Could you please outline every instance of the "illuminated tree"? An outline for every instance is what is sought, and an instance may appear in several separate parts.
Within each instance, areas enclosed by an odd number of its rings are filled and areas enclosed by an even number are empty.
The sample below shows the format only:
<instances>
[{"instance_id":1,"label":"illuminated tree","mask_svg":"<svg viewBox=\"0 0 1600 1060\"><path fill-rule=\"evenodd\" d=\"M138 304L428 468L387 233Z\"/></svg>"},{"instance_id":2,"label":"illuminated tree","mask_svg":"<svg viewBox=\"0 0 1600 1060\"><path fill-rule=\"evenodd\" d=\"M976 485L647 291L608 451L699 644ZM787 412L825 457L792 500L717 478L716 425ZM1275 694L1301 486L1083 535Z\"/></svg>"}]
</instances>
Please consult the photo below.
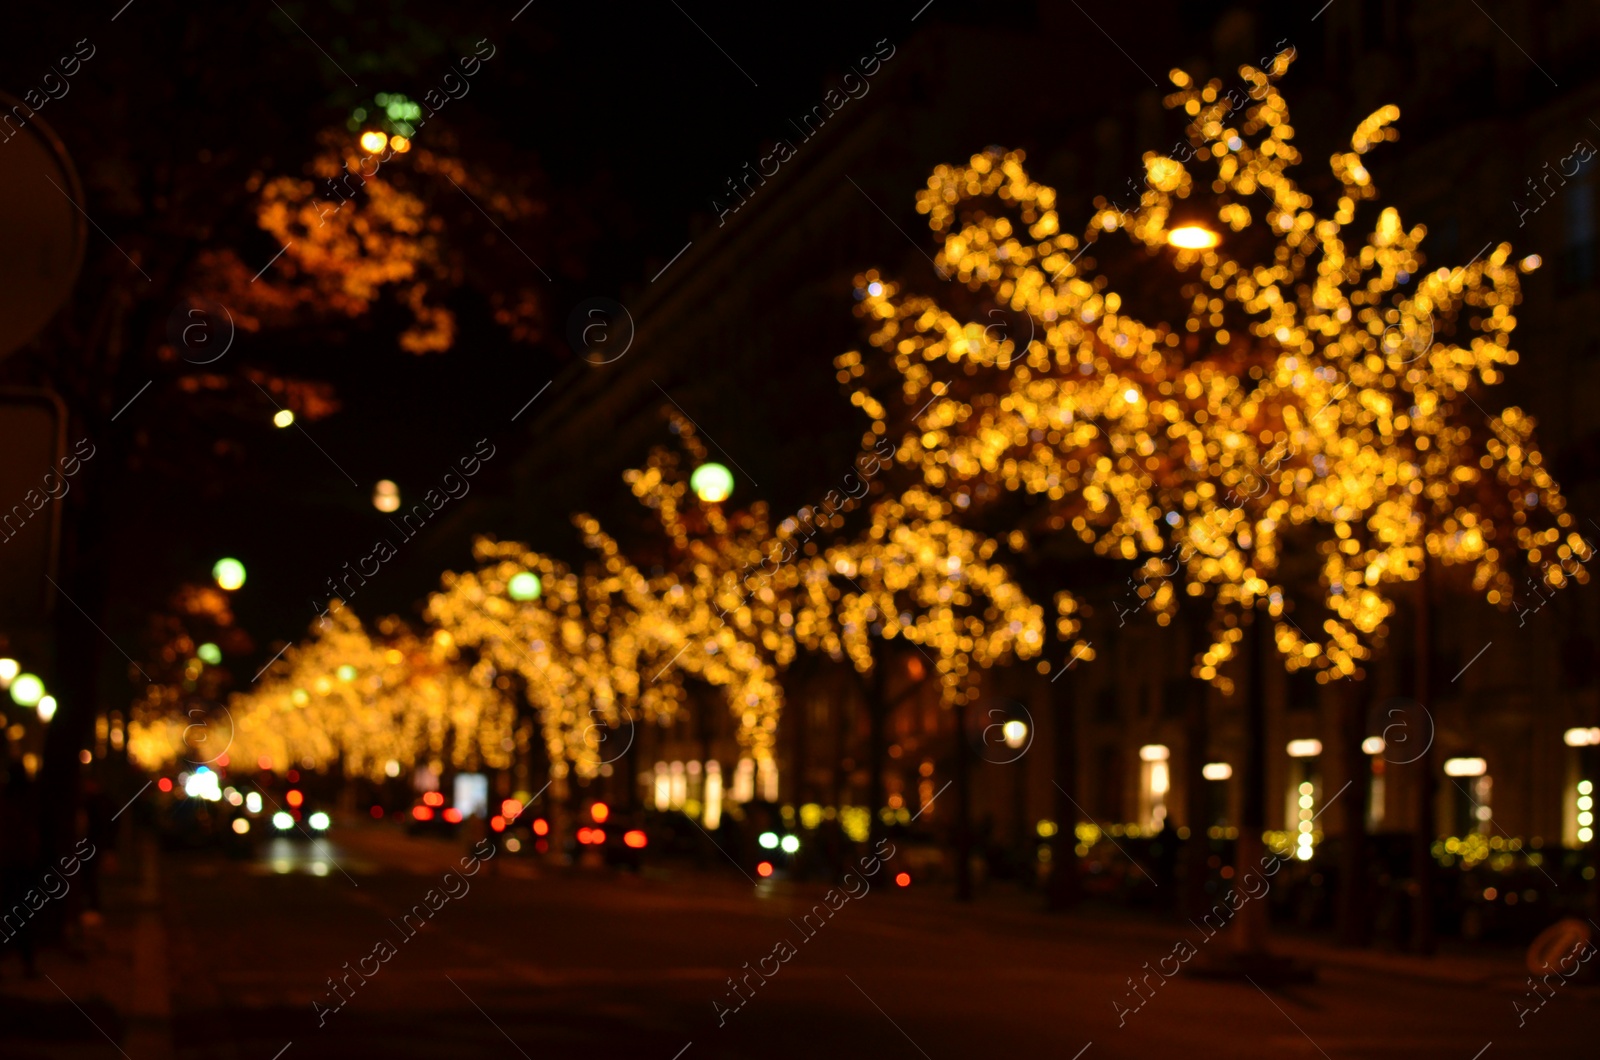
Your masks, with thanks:
<instances>
[{"instance_id":1,"label":"illuminated tree","mask_svg":"<svg viewBox=\"0 0 1600 1060\"><path fill-rule=\"evenodd\" d=\"M228 757L240 767L327 769L339 767L346 776L382 780L395 765L408 770L421 763L440 770L446 761L460 769L502 768L509 764L513 713L504 697L458 669L447 637L417 638L393 619L382 620L380 637L373 638L350 609L333 600L328 616L314 622L311 637L287 649L249 691L235 694L227 703ZM170 719L157 716L130 733L130 745L142 765L152 769L189 753L181 742L172 744Z\"/></svg>"},{"instance_id":2,"label":"illuminated tree","mask_svg":"<svg viewBox=\"0 0 1600 1060\"><path fill-rule=\"evenodd\" d=\"M506 674L519 677L526 701L541 721L553 779L564 782L570 768L586 778L595 776L612 751L613 732L637 712L649 718L671 717L677 709L679 690L677 684L644 684L639 677L659 653L659 637L628 604L619 576L580 575L521 544L480 538L473 547L481 568L474 572L444 574L441 591L431 596L427 614L442 642L475 653L472 675L484 685L503 684Z\"/></svg>"},{"instance_id":3,"label":"illuminated tree","mask_svg":"<svg viewBox=\"0 0 1600 1060\"><path fill-rule=\"evenodd\" d=\"M1244 89L1225 94L1220 80L1201 86L1179 70L1166 103L1190 116L1184 157L1146 154L1147 187L1131 212L1099 203L1088 241L1124 231L1134 251L1108 263L1131 274L1115 292L1076 239L1058 234L1054 191L1027 178L1020 154L988 153L936 171L918 204L945 241L937 263L1008 316L989 328L867 275L859 285L874 344L889 353L907 403L922 406L907 440L930 486L956 487L963 506L1016 490L1049 499L1045 530L1068 526L1102 553L1143 562L1139 593L1164 621L1175 600L1170 576L1181 568L1184 593L1213 599L1215 641L1196 663L1196 675L1224 686L1246 614L1262 603L1276 620L1272 638L1290 668L1315 667L1319 678L1358 676L1394 610L1391 583L1421 579L1427 561L1472 567L1474 585L1504 607L1512 601L1510 567L1554 559L1537 576L1547 586L1582 577L1586 551L1531 440L1531 421L1518 408L1488 415L1469 392L1496 383L1517 355L1508 346L1518 285L1506 245L1464 268L1422 272L1421 227L1406 231L1393 208L1382 210L1363 246L1345 247L1357 202L1376 195L1360 156L1394 135L1397 108L1384 107L1364 121L1332 167L1345 192L1326 216L1288 175L1298 160L1287 108L1275 85L1294 55L1278 55L1268 71L1241 68ZM1141 324L1127 306L1160 303L1164 286L1182 295L1183 328ZM1192 222L1207 210L1182 204L1207 182L1190 173L1191 160L1214 164L1209 207L1224 235ZM1284 556L1319 556L1320 578L1285 577ZM1168 260L1179 283L1139 285L1136 273ZM865 374L858 354L840 359L841 373ZM864 392L857 401L883 423L884 407Z\"/></svg>"},{"instance_id":4,"label":"illuminated tree","mask_svg":"<svg viewBox=\"0 0 1600 1060\"><path fill-rule=\"evenodd\" d=\"M463 284L483 288L498 322L516 342L531 343L543 336L542 308L533 288L540 277L508 239L483 239L485 222L514 231L543 215L544 205L530 194L526 177L508 181L482 166L467 166L458 156L453 137L443 129L413 142L417 130L404 118L391 118L373 101L375 116L320 133L317 151L305 166L309 179L258 174L251 179L257 225L286 249L271 271L262 275L227 247L204 256L197 295L229 306L244 330L365 315L387 294L411 319L398 338L400 348L416 354L448 350L455 342L456 315L444 299ZM387 114L419 114L421 107L398 94L386 95ZM508 289L506 276L524 278Z\"/></svg>"},{"instance_id":5,"label":"illuminated tree","mask_svg":"<svg viewBox=\"0 0 1600 1060\"><path fill-rule=\"evenodd\" d=\"M764 502L729 512L715 492L691 501L694 491L679 454L668 447L655 447L643 467L624 473L633 494L654 515L645 541L637 549L637 565L590 515L574 516L587 544L600 556L606 576L617 580L629 603L646 620L663 663L650 682L693 676L722 690L736 724L737 738L763 772L770 768L784 693L777 674L795 658L797 625L805 620L796 610L793 593L799 579L799 568L778 561L771 576L752 586L752 573L775 561L773 536ZM707 466L710 457L690 422L671 412L668 419L692 471ZM642 565L659 567L663 574L648 577L639 572Z\"/></svg>"}]
</instances>

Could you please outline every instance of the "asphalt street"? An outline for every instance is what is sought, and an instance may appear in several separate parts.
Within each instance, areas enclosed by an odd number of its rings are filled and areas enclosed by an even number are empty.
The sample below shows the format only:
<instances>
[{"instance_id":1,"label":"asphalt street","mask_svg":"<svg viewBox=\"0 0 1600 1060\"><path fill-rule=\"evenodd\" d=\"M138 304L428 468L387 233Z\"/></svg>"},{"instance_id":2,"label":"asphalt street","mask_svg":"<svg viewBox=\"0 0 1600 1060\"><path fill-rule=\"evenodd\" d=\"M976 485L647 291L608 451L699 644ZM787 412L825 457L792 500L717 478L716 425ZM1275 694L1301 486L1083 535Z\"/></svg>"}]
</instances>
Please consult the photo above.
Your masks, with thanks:
<instances>
[{"instance_id":1,"label":"asphalt street","mask_svg":"<svg viewBox=\"0 0 1600 1060\"><path fill-rule=\"evenodd\" d=\"M654 873L645 879L593 869L541 869L503 855L470 877L446 875L466 848L379 831L336 833L326 846L278 839L244 862L203 854L166 856L162 865L162 919L166 929L174 1056L229 1060L324 1057L636 1057L653 1058L866 1056L934 1060L1028 1052L1060 1057L1419 1056L1453 1058L1579 1055L1591 1038L1600 1000L1593 988L1565 987L1520 1026L1514 1003L1527 989L1508 964L1502 976L1450 979L1447 957L1437 978L1325 963L1315 985L1264 991L1251 984L1148 975L1185 940L1202 946L1193 927L1109 910L1049 918L1015 902L958 907L941 891L894 888L882 871L858 897L835 893L831 917L823 887L747 883L735 874Z\"/></svg>"}]
</instances>

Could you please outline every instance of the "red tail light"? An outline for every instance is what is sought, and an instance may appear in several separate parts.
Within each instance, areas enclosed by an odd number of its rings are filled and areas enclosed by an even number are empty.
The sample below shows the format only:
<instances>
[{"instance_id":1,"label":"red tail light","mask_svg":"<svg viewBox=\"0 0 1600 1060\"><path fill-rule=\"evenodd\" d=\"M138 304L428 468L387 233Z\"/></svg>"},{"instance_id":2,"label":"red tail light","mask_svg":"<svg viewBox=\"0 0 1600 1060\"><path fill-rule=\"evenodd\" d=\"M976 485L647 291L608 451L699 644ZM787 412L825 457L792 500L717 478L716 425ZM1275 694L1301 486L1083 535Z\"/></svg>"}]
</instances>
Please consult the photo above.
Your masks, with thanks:
<instances>
[{"instance_id":1,"label":"red tail light","mask_svg":"<svg viewBox=\"0 0 1600 1060\"><path fill-rule=\"evenodd\" d=\"M540 836L544 836L548 834L549 830L549 824L542 818L536 818L532 824L532 830L535 835Z\"/></svg>"},{"instance_id":2,"label":"red tail light","mask_svg":"<svg viewBox=\"0 0 1600 1060\"><path fill-rule=\"evenodd\" d=\"M446 821L453 824L462 822L463 816L459 809L452 807L444 811L443 816Z\"/></svg>"},{"instance_id":3,"label":"red tail light","mask_svg":"<svg viewBox=\"0 0 1600 1060\"><path fill-rule=\"evenodd\" d=\"M426 821L431 820L434 816L434 812L432 808L424 805L414 807L412 812L413 818L419 821Z\"/></svg>"},{"instance_id":4,"label":"red tail light","mask_svg":"<svg viewBox=\"0 0 1600 1060\"><path fill-rule=\"evenodd\" d=\"M506 821L504 817L497 815L490 819L490 826L494 832L503 832L506 826Z\"/></svg>"},{"instance_id":5,"label":"red tail light","mask_svg":"<svg viewBox=\"0 0 1600 1060\"><path fill-rule=\"evenodd\" d=\"M639 849L646 848L648 841L645 832L635 829L625 833L623 839L626 846L630 848Z\"/></svg>"},{"instance_id":6,"label":"red tail light","mask_svg":"<svg viewBox=\"0 0 1600 1060\"><path fill-rule=\"evenodd\" d=\"M764 878L772 876L773 871L773 867L771 863L766 861L761 861L757 866L757 871L758 875Z\"/></svg>"}]
</instances>

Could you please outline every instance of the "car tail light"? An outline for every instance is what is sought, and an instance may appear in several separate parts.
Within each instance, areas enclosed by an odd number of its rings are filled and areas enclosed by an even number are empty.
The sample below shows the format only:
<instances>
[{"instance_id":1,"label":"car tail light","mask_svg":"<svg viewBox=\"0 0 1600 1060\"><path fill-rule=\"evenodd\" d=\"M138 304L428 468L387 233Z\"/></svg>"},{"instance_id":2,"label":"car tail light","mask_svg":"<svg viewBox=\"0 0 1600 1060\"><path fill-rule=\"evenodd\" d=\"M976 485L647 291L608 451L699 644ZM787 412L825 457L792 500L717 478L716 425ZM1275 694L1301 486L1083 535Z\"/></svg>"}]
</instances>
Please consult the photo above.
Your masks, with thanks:
<instances>
[{"instance_id":1,"label":"car tail light","mask_svg":"<svg viewBox=\"0 0 1600 1060\"><path fill-rule=\"evenodd\" d=\"M645 832L636 829L628 831L624 835L623 840L626 846L630 848L639 849L646 848L648 841Z\"/></svg>"}]
</instances>

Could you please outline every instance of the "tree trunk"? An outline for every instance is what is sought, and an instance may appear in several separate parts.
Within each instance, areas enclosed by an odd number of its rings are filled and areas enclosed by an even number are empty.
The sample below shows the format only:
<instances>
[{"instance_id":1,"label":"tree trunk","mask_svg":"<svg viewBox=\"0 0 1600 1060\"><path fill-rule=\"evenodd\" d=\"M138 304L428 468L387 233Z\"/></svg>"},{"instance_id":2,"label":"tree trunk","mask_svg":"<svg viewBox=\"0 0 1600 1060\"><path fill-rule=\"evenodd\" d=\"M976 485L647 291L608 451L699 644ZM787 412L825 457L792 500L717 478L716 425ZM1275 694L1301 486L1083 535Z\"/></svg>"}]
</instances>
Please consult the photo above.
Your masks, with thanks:
<instances>
[{"instance_id":1,"label":"tree trunk","mask_svg":"<svg viewBox=\"0 0 1600 1060\"><path fill-rule=\"evenodd\" d=\"M863 682L868 720L868 773L869 847L875 847L882 836L884 824L881 815L885 799L884 761L886 757L887 697L887 658L881 658L874 665L870 682Z\"/></svg>"},{"instance_id":2,"label":"tree trunk","mask_svg":"<svg viewBox=\"0 0 1600 1060\"><path fill-rule=\"evenodd\" d=\"M1187 698L1185 705L1185 742L1181 764L1185 799L1184 821L1190 832L1182 847L1183 885L1181 904L1187 916L1198 917L1206 910L1207 863L1210 855L1208 794L1203 769L1208 757L1209 725L1205 686L1185 682Z\"/></svg>"},{"instance_id":3,"label":"tree trunk","mask_svg":"<svg viewBox=\"0 0 1600 1060\"><path fill-rule=\"evenodd\" d=\"M1078 786L1078 738L1076 708L1076 684L1069 677L1068 684L1052 691L1052 717L1054 760L1054 802L1057 831L1052 843L1051 869L1047 890L1047 909L1060 910L1073 906L1080 897L1079 865L1075 849L1077 843L1076 832L1079 810L1076 804Z\"/></svg>"},{"instance_id":4,"label":"tree trunk","mask_svg":"<svg viewBox=\"0 0 1600 1060\"><path fill-rule=\"evenodd\" d=\"M1243 881L1247 872L1259 875L1264 847L1263 838L1268 803L1266 737L1267 710L1265 688L1266 654L1272 650L1271 617L1264 605L1258 605L1251 618L1252 623L1245 725L1245 750L1241 784L1241 809L1235 852L1235 881ZM1246 902L1234 917L1232 932L1234 953L1247 956L1265 954L1269 927L1265 899Z\"/></svg>"},{"instance_id":5,"label":"tree trunk","mask_svg":"<svg viewBox=\"0 0 1600 1060\"><path fill-rule=\"evenodd\" d=\"M617 764L618 781L621 791L620 796L614 797L620 809L626 812L634 811L640 804L638 792L638 763L643 750L640 746L644 724L642 717L629 710L628 715L631 719L628 723L628 745L619 757ZM619 730L615 738L621 739L623 733Z\"/></svg>"},{"instance_id":6,"label":"tree trunk","mask_svg":"<svg viewBox=\"0 0 1600 1060\"><path fill-rule=\"evenodd\" d=\"M973 897L973 884L971 872L972 838L971 830L970 749L968 741L965 705L958 705L953 708L955 719L955 769L956 819L954 823L954 839L956 888L955 897L958 902L970 902Z\"/></svg>"},{"instance_id":7,"label":"tree trunk","mask_svg":"<svg viewBox=\"0 0 1600 1060\"><path fill-rule=\"evenodd\" d=\"M1437 830L1436 814L1437 786L1434 764L1438 728L1436 719L1431 723L1428 745L1415 763L1413 843L1412 847L1413 907L1411 950L1420 954L1433 954L1436 948L1433 893L1435 870L1432 846ZM1433 606L1432 565L1424 554L1422 572L1418 580L1415 631L1415 697L1419 710L1432 718Z\"/></svg>"},{"instance_id":8,"label":"tree trunk","mask_svg":"<svg viewBox=\"0 0 1600 1060\"><path fill-rule=\"evenodd\" d=\"M1341 800L1343 806L1340 869L1341 884L1337 912L1338 934L1341 942L1348 946L1364 946L1368 940L1366 826L1371 785L1371 765L1361 745L1366 736L1368 688L1351 678L1340 699L1340 752L1350 787Z\"/></svg>"},{"instance_id":9,"label":"tree trunk","mask_svg":"<svg viewBox=\"0 0 1600 1060\"><path fill-rule=\"evenodd\" d=\"M787 698L788 706L785 714L780 720L780 730L786 724L792 727L790 742L792 754L789 771L792 804L797 807L807 802L806 778L808 766L807 759L807 739L809 731L809 711L811 686L813 682L807 681L804 689L797 687L795 691L803 693Z\"/></svg>"}]
</instances>

